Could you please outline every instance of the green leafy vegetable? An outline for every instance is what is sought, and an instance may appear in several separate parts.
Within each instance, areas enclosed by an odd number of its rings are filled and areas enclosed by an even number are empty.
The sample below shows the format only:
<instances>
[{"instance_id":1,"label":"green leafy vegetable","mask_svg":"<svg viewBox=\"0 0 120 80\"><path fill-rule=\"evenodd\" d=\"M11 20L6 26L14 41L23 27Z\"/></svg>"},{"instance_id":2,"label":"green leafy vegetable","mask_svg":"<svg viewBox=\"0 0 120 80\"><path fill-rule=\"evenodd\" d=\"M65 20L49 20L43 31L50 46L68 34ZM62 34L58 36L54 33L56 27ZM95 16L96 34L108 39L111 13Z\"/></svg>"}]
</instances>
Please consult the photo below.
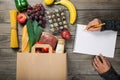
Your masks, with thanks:
<instances>
[{"instance_id":1,"label":"green leafy vegetable","mask_svg":"<svg viewBox=\"0 0 120 80\"><path fill-rule=\"evenodd\" d=\"M39 41L41 35L43 31L43 28L39 26L38 27L38 22L36 21L34 21L33 24L35 36L35 40L36 42Z\"/></svg>"},{"instance_id":2,"label":"green leafy vegetable","mask_svg":"<svg viewBox=\"0 0 120 80\"><path fill-rule=\"evenodd\" d=\"M42 29L39 25L38 27L38 22L36 21L28 20L27 23L27 27L29 39L30 49L31 51L32 46L38 41L39 41L41 35L43 31L43 27Z\"/></svg>"},{"instance_id":3,"label":"green leafy vegetable","mask_svg":"<svg viewBox=\"0 0 120 80\"><path fill-rule=\"evenodd\" d=\"M27 23L27 28L29 39L30 49L30 51L35 42L34 29L33 31L34 28L33 27L32 20L28 20Z\"/></svg>"}]
</instances>

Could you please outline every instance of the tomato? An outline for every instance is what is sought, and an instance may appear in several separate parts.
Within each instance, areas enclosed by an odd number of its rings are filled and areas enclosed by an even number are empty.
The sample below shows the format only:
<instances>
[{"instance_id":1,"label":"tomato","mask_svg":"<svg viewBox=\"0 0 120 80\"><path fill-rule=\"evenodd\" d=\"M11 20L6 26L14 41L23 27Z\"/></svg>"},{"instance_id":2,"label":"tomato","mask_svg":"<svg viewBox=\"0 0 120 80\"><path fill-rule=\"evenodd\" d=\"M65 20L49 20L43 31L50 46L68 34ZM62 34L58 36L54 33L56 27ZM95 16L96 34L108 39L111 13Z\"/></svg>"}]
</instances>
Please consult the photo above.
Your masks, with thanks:
<instances>
[{"instance_id":1,"label":"tomato","mask_svg":"<svg viewBox=\"0 0 120 80\"><path fill-rule=\"evenodd\" d=\"M67 30L63 30L61 33L62 38L66 40L70 39L70 32Z\"/></svg>"},{"instance_id":2,"label":"tomato","mask_svg":"<svg viewBox=\"0 0 120 80\"><path fill-rule=\"evenodd\" d=\"M49 52L49 48L42 48L42 50L44 53L48 53Z\"/></svg>"},{"instance_id":3,"label":"tomato","mask_svg":"<svg viewBox=\"0 0 120 80\"><path fill-rule=\"evenodd\" d=\"M49 48L42 47L44 48L37 49L36 52L37 53L49 53ZM42 44L42 42L36 42L36 44Z\"/></svg>"}]
</instances>

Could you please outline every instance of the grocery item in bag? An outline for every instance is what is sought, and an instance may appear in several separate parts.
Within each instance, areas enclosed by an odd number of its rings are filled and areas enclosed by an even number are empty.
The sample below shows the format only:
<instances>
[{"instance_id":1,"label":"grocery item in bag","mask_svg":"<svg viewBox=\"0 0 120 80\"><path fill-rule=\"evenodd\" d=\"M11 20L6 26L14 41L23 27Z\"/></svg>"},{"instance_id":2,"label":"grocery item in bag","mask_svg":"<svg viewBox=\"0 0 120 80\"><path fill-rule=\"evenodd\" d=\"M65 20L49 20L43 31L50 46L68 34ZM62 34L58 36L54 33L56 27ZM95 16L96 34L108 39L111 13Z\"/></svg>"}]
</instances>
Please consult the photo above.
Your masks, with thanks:
<instances>
[{"instance_id":1,"label":"grocery item in bag","mask_svg":"<svg viewBox=\"0 0 120 80\"><path fill-rule=\"evenodd\" d=\"M48 44L52 46L52 49L55 49L56 45L58 40L56 36L53 35L46 32L43 32L41 38L40 37L40 42L42 42L44 44Z\"/></svg>"}]
</instances>

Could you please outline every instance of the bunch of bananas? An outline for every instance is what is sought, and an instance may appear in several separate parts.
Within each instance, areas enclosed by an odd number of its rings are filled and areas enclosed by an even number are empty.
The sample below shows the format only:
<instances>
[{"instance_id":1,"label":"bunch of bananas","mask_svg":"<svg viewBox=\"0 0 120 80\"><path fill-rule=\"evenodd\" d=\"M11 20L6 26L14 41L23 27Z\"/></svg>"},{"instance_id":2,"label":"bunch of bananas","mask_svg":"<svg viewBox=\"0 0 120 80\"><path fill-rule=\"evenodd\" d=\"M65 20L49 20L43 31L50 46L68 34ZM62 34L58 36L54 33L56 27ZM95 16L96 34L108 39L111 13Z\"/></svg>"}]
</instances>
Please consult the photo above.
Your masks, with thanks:
<instances>
[{"instance_id":1,"label":"bunch of bananas","mask_svg":"<svg viewBox=\"0 0 120 80\"><path fill-rule=\"evenodd\" d=\"M55 2L55 4L60 4L68 8L68 9L70 13L70 24L74 24L76 20L77 15L75 6L72 4L73 3L69 1L71 0L60 0L59 2ZM54 1L55 0L44 0L44 2L47 6L48 1L50 3L51 1L51 5ZM46 2L47 2L47 3L46 4Z\"/></svg>"}]
</instances>

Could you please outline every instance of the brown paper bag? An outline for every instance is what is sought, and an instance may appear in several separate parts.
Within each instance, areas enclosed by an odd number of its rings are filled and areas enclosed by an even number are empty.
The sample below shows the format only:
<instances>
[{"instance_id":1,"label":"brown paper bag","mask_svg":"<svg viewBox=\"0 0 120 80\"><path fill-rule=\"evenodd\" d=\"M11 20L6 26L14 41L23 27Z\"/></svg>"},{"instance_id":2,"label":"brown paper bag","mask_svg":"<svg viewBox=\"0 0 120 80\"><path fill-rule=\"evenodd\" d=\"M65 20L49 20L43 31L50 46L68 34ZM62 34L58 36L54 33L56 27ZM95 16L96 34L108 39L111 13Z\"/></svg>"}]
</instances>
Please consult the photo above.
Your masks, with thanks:
<instances>
[{"instance_id":1,"label":"brown paper bag","mask_svg":"<svg viewBox=\"0 0 120 80\"><path fill-rule=\"evenodd\" d=\"M52 48L51 46L46 44L43 45L39 44L41 45L37 45L33 46L32 51L32 53L28 53L24 54L19 52L17 54L17 73L16 71L17 75L17 80L67 80L67 67L66 54L56 54L58 53L53 54L52 52ZM49 48L49 53L43 53L37 54L33 52L35 52L35 48L42 48L40 47L45 47Z\"/></svg>"}]
</instances>

